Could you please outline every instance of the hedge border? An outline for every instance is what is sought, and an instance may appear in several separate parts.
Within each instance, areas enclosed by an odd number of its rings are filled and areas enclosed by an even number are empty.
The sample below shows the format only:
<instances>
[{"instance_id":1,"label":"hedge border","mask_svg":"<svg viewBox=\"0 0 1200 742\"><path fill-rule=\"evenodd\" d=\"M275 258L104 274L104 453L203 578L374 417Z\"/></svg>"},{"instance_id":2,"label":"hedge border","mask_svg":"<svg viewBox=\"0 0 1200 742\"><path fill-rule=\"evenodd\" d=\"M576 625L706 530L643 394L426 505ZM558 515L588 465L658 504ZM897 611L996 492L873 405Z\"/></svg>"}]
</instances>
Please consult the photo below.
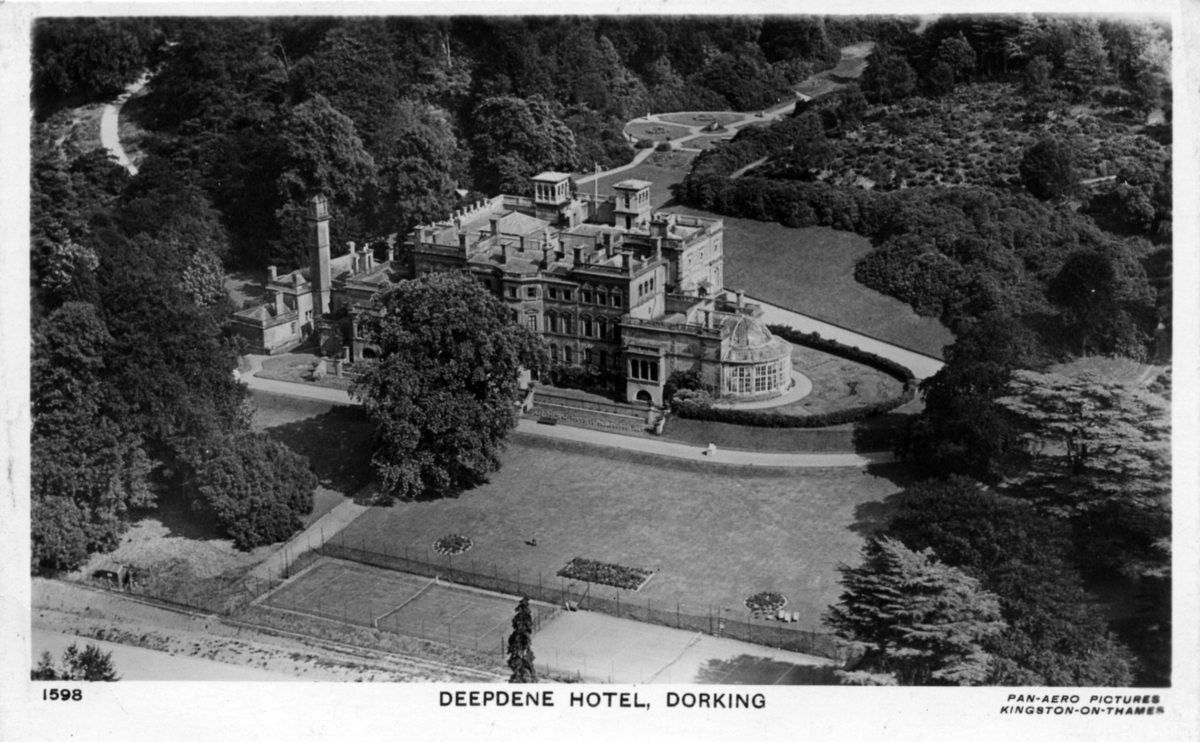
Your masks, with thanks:
<instances>
[{"instance_id":1,"label":"hedge border","mask_svg":"<svg viewBox=\"0 0 1200 742\"><path fill-rule=\"evenodd\" d=\"M675 412L684 418L758 427L777 428L820 428L851 423L885 414L915 399L917 381L911 370L896 362L873 353L823 337L816 333L803 333L789 326L767 325L773 334L790 342L819 350L867 365L900 380L905 385L902 393L893 399L845 410L806 416L790 415L752 410L741 410L693 404L675 405Z\"/></svg>"}]
</instances>

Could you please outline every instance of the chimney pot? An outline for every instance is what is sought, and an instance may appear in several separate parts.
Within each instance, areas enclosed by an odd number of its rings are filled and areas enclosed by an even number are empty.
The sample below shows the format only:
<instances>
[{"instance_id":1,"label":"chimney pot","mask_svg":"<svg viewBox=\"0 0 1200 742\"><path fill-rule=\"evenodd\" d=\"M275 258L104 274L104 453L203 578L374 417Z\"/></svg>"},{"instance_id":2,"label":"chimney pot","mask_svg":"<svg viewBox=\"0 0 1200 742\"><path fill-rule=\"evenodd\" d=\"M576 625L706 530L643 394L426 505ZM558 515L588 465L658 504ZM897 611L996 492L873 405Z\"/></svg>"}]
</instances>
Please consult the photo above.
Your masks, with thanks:
<instances>
[{"instance_id":1,"label":"chimney pot","mask_svg":"<svg viewBox=\"0 0 1200 742\"><path fill-rule=\"evenodd\" d=\"M496 237L499 233L499 226L500 218L496 216L491 216L489 220L490 224L491 234Z\"/></svg>"},{"instance_id":2,"label":"chimney pot","mask_svg":"<svg viewBox=\"0 0 1200 742\"><path fill-rule=\"evenodd\" d=\"M277 281L277 267L273 265L268 267L268 274L269 281Z\"/></svg>"},{"instance_id":3,"label":"chimney pot","mask_svg":"<svg viewBox=\"0 0 1200 742\"><path fill-rule=\"evenodd\" d=\"M465 251L467 247L467 234L464 232L460 232L458 235L459 246L461 250Z\"/></svg>"},{"instance_id":4,"label":"chimney pot","mask_svg":"<svg viewBox=\"0 0 1200 742\"><path fill-rule=\"evenodd\" d=\"M520 235L518 239L519 241L519 251L524 254L525 251L525 235Z\"/></svg>"},{"instance_id":5,"label":"chimney pot","mask_svg":"<svg viewBox=\"0 0 1200 742\"><path fill-rule=\"evenodd\" d=\"M622 268L625 273L630 273L632 269L631 262L631 254L625 251L622 255Z\"/></svg>"},{"instance_id":6,"label":"chimney pot","mask_svg":"<svg viewBox=\"0 0 1200 742\"><path fill-rule=\"evenodd\" d=\"M741 291L737 291L736 296L737 306L739 310L744 308L745 305L744 300L744 293Z\"/></svg>"}]
</instances>

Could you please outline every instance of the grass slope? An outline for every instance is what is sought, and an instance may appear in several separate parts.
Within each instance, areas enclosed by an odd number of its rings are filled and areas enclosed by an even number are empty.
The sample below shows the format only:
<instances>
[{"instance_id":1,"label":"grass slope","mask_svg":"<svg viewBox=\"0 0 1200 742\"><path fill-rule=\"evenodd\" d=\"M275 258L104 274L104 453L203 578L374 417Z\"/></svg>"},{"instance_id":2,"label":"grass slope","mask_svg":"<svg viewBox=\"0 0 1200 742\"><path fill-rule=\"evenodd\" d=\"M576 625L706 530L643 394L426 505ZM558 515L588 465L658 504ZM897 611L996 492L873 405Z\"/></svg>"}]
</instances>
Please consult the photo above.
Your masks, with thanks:
<instances>
[{"instance_id":1,"label":"grass slope","mask_svg":"<svg viewBox=\"0 0 1200 742\"><path fill-rule=\"evenodd\" d=\"M555 582L554 574L575 556L659 570L633 599L664 609L681 602L687 612L705 616L710 606L730 617L745 618L744 598L764 590L781 591L802 615L803 626L820 630L820 613L841 594L836 567L839 562L857 563L864 533L887 508L881 501L899 489L892 481L857 469L759 470L705 466L683 461L648 466L640 458L581 446L528 445L524 442L509 446L502 469L488 483L453 499L374 508L345 529L346 544L396 554L424 554L438 537L456 531L476 542L470 553L454 560L455 567L491 572L493 565L528 582ZM592 586L593 593L610 597L616 590ZM536 536L537 547L525 543Z\"/></svg>"},{"instance_id":2,"label":"grass slope","mask_svg":"<svg viewBox=\"0 0 1200 742\"><path fill-rule=\"evenodd\" d=\"M953 335L936 319L918 316L907 304L866 287L856 281L853 274L855 262L871 250L870 242L862 236L821 227L792 229L779 224L721 216L725 222L725 286L746 290L752 297L897 345L940 358L943 347L953 341ZM671 210L681 213L711 217L720 215L695 209L678 207Z\"/></svg>"}]
</instances>

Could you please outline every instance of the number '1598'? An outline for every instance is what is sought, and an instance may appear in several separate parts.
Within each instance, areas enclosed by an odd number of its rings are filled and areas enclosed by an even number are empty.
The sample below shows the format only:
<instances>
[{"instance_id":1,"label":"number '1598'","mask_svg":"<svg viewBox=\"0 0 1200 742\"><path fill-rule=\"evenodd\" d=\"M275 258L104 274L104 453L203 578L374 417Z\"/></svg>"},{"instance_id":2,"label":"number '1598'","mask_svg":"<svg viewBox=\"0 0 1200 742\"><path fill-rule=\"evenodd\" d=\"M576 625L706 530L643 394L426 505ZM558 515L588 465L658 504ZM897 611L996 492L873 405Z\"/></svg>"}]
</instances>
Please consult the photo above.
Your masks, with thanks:
<instances>
[{"instance_id":1,"label":"number '1598'","mask_svg":"<svg viewBox=\"0 0 1200 742\"><path fill-rule=\"evenodd\" d=\"M69 689L65 688L61 689L53 688L55 689L43 689L43 700L56 701L78 701L82 700L82 689L77 688L73 689Z\"/></svg>"}]
</instances>

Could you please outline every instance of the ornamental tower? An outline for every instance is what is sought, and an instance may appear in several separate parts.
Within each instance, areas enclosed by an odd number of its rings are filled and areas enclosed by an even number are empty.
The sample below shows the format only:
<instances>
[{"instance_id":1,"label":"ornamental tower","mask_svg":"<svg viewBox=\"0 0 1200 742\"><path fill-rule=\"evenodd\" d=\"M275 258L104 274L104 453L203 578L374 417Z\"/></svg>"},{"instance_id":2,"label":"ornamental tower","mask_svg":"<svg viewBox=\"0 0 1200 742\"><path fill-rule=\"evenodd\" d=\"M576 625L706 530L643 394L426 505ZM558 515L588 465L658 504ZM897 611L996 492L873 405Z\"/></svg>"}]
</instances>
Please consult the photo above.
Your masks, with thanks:
<instances>
[{"instance_id":1,"label":"ornamental tower","mask_svg":"<svg viewBox=\"0 0 1200 742\"><path fill-rule=\"evenodd\" d=\"M328 201L322 193L316 193L309 198L306 219L309 225L310 261L310 281L312 288L312 300L314 316L319 318L329 312L330 304L330 249Z\"/></svg>"}]
</instances>

